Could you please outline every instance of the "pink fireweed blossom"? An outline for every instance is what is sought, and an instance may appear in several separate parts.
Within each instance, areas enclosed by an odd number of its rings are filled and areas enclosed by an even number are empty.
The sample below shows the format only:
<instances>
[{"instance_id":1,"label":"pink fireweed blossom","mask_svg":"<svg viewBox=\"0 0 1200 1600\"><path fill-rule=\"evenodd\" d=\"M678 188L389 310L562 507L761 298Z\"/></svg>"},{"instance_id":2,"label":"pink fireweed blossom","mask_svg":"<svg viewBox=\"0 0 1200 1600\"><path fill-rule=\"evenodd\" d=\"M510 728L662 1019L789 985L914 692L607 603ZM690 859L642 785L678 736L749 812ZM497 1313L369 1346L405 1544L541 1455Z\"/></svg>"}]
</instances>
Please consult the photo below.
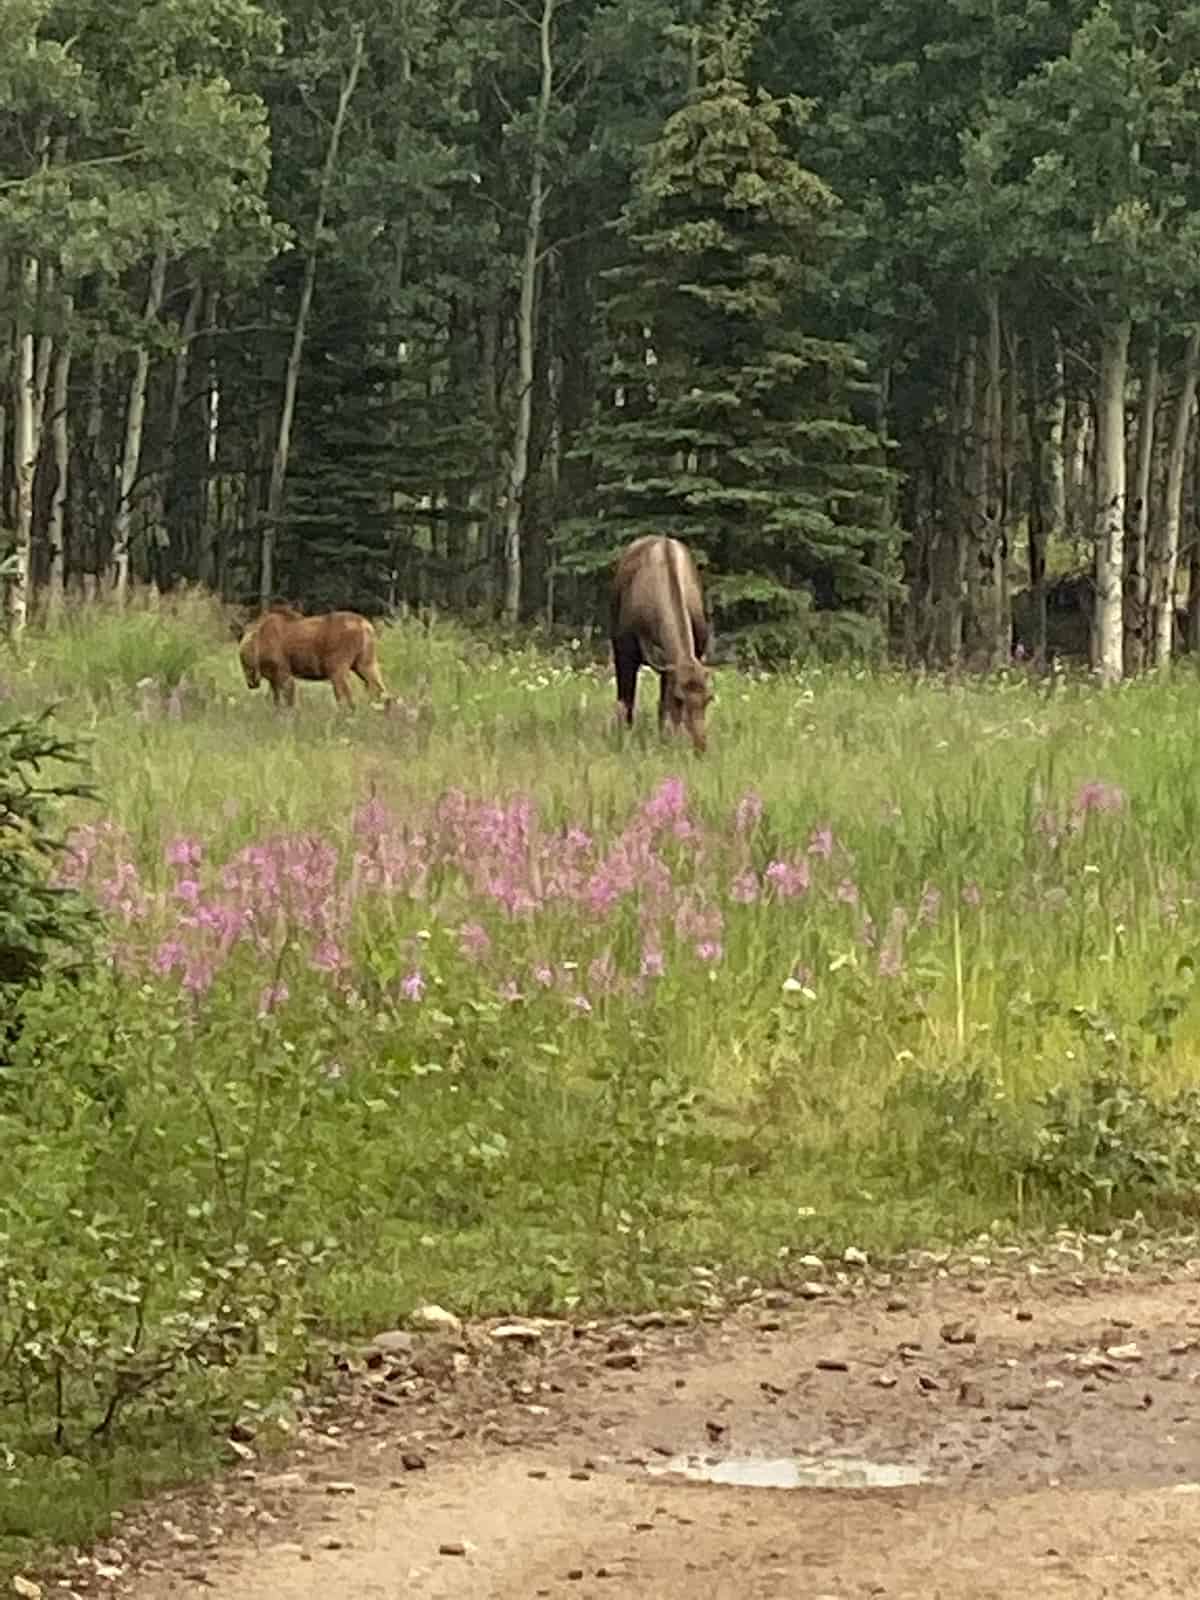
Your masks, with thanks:
<instances>
[{"instance_id":1,"label":"pink fireweed blossom","mask_svg":"<svg viewBox=\"0 0 1200 1600\"><path fill-rule=\"evenodd\" d=\"M491 940L485 929L478 923L470 923L462 926L459 931L460 949L463 955L477 960L487 955L491 948Z\"/></svg>"},{"instance_id":2,"label":"pink fireweed blossom","mask_svg":"<svg viewBox=\"0 0 1200 1600\"><path fill-rule=\"evenodd\" d=\"M723 945L717 940L706 940L697 944L695 952L699 960L707 964L718 964L723 958Z\"/></svg>"},{"instance_id":3,"label":"pink fireweed blossom","mask_svg":"<svg viewBox=\"0 0 1200 1600\"><path fill-rule=\"evenodd\" d=\"M286 983L280 982L264 986L260 993L258 1009L258 1017L263 1018L268 1016L287 1002L290 996L290 992Z\"/></svg>"},{"instance_id":4,"label":"pink fireweed blossom","mask_svg":"<svg viewBox=\"0 0 1200 1600\"><path fill-rule=\"evenodd\" d=\"M409 1002L418 1003L423 999L427 987L425 978L419 969L414 969L400 982L400 993Z\"/></svg>"},{"instance_id":5,"label":"pink fireweed blossom","mask_svg":"<svg viewBox=\"0 0 1200 1600\"><path fill-rule=\"evenodd\" d=\"M616 965L610 952L606 952L590 962L588 970L588 983L593 992L599 994L609 993L615 988L617 977Z\"/></svg>"},{"instance_id":6,"label":"pink fireweed blossom","mask_svg":"<svg viewBox=\"0 0 1200 1600\"><path fill-rule=\"evenodd\" d=\"M176 939L166 939L158 945L151 962L152 970L160 976L169 975L176 967L186 964L186 953L182 944Z\"/></svg>"},{"instance_id":7,"label":"pink fireweed blossom","mask_svg":"<svg viewBox=\"0 0 1200 1600\"><path fill-rule=\"evenodd\" d=\"M533 971L534 980L540 986L546 988L552 987L555 980L552 968L543 962L534 966Z\"/></svg>"},{"instance_id":8,"label":"pink fireweed blossom","mask_svg":"<svg viewBox=\"0 0 1200 1600\"><path fill-rule=\"evenodd\" d=\"M972 908L977 908L982 904L983 894L977 882L971 881L962 888L962 900L964 904Z\"/></svg>"},{"instance_id":9,"label":"pink fireweed blossom","mask_svg":"<svg viewBox=\"0 0 1200 1600\"><path fill-rule=\"evenodd\" d=\"M501 985L498 991L499 998L506 1003L511 1004L517 1003L524 998L515 979L511 978Z\"/></svg>"},{"instance_id":10,"label":"pink fireweed blossom","mask_svg":"<svg viewBox=\"0 0 1200 1600\"><path fill-rule=\"evenodd\" d=\"M179 837L174 839L167 845L164 853L167 864L179 867L199 865L203 859L203 847L199 840L191 838Z\"/></svg>"},{"instance_id":11,"label":"pink fireweed blossom","mask_svg":"<svg viewBox=\"0 0 1200 1600\"><path fill-rule=\"evenodd\" d=\"M747 835L752 832L762 818L764 807L762 798L754 789L745 793L739 801L735 811L734 828L737 835Z\"/></svg>"},{"instance_id":12,"label":"pink fireweed blossom","mask_svg":"<svg viewBox=\"0 0 1200 1600\"><path fill-rule=\"evenodd\" d=\"M661 948L647 939L643 944L639 970L642 977L659 978L665 975L665 960Z\"/></svg>"},{"instance_id":13,"label":"pink fireweed blossom","mask_svg":"<svg viewBox=\"0 0 1200 1600\"><path fill-rule=\"evenodd\" d=\"M572 1008L581 1015L590 1015L593 1009L592 1005L585 995L581 994L576 994L570 1001Z\"/></svg>"},{"instance_id":14,"label":"pink fireweed blossom","mask_svg":"<svg viewBox=\"0 0 1200 1600\"><path fill-rule=\"evenodd\" d=\"M642 807L641 816L648 823L655 827L667 825L685 817L687 804L686 786L680 777L669 777L661 782L650 798Z\"/></svg>"},{"instance_id":15,"label":"pink fireweed blossom","mask_svg":"<svg viewBox=\"0 0 1200 1600\"><path fill-rule=\"evenodd\" d=\"M843 879L838 885L836 891L836 900L840 903L853 907L858 905L860 897L857 885L851 879Z\"/></svg>"},{"instance_id":16,"label":"pink fireweed blossom","mask_svg":"<svg viewBox=\"0 0 1200 1600\"><path fill-rule=\"evenodd\" d=\"M757 874L751 869L747 869L734 880L730 888L730 898L740 904L753 904L759 899L760 887Z\"/></svg>"},{"instance_id":17,"label":"pink fireweed blossom","mask_svg":"<svg viewBox=\"0 0 1200 1600\"><path fill-rule=\"evenodd\" d=\"M1093 812L1101 814L1122 812L1126 807L1127 797L1124 790L1118 786L1101 780L1094 780L1082 784L1075 796L1072 809L1077 816L1084 816Z\"/></svg>"},{"instance_id":18,"label":"pink fireweed blossom","mask_svg":"<svg viewBox=\"0 0 1200 1600\"><path fill-rule=\"evenodd\" d=\"M807 892L810 885L810 872L808 864L804 857L794 862L775 860L769 863L764 875L774 897L778 899L788 899L797 897Z\"/></svg>"},{"instance_id":19,"label":"pink fireweed blossom","mask_svg":"<svg viewBox=\"0 0 1200 1600\"><path fill-rule=\"evenodd\" d=\"M177 898L189 904L194 904L199 901L201 893L201 886L195 879L187 878L181 880L176 884L174 892Z\"/></svg>"},{"instance_id":20,"label":"pink fireweed blossom","mask_svg":"<svg viewBox=\"0 0 1200 1600\"><path fill-rule=\"evenodd\" d=\"M812 856L827 859L831 857L834 851L835 841L832 829L826 826L813 830L807 848L807 853Z\"/></svg>"},{"instance_id":21,"label":"pink fireweed blossom","mask_svg":"<svg viewBox=\"0 0 1200 1600\"><path fill-rule=\"evenodd\" d=\"M898 977L903 970L905 933L908 925L908 916L903 907L898 906L893 909L888 930L879 952L878 963L878 973L884 977Z\"/></svg>"},{"instance_id":22,"label":"pink fireweed blossom","mask_svg":"<svg viewBox=\"0 0 1200 1600\"><path fill-rule=\"evenodd\" d=\"M682 940L692 940L696 942L710 942L718 940L723 932L724 918L719 907L706 904L694 895L687 895L677 909L674 921L676 935Z\"/></svg>"},{"instance_id":23,"label":"pink fireweed blossom","mask_svg":"<svg viewBox=\"0 0 1200 1600\"><path fill-rule=\"evenodd\" d=\"M317 944L310 958L310 966L317 970L334 973L346 965L346 957L337 943L330 938L323 938Z\"/></svg>"}]
</instances>

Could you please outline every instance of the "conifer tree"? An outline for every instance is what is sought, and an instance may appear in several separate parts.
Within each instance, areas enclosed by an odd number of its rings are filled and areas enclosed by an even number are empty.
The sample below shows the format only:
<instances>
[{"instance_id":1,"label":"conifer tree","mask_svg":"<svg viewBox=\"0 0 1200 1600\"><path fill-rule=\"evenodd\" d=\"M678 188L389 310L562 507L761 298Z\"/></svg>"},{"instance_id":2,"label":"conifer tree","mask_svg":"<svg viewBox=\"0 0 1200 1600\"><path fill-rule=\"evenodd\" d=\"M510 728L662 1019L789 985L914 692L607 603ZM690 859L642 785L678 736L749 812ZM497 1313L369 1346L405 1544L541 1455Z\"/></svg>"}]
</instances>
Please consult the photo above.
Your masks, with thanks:
<instances>
[{"instance_id":1,"label":"conifer tree","mask_svg":"<svg viewBox=\"0 0 1200 1600\"><path fill-rule=\"evenodd\" d=\"M597 566L628 538L659 530L682 538L711 566L710 595L727 623L771 634L785 621L792 640L811 607L852 614L887 582L880 500L888 478L876 433L853 415L855 398L865 390L862 363L850 345L811 330L829 325L830 275L837 253L836 196L790 152L787 140L804 125L806 106L750 87L745 70L760 18L754 1L740 17L726 3L693 37L696 86L645 154L622 224L629 257L610 272L605 311L612 345L612 389L586 443L596 474L600 521L577 542L567 564Z\"/></svg>"}]
</instances>

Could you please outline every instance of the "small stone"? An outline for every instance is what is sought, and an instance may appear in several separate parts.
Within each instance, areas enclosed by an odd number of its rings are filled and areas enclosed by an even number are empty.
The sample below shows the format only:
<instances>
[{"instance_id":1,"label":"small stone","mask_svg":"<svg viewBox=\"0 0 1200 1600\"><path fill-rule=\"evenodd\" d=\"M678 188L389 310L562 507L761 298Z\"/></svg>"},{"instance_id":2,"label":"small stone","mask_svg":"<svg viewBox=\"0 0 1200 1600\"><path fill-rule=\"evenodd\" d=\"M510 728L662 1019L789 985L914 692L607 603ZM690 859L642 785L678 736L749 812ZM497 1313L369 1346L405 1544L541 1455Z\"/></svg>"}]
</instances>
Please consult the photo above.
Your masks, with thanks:
<instances>
[{"instance_id":1,"label":"small stone","mask_svg":"<svg viewBox=\"0 0 1200 1600\"><path fill-rule=\"evenodd\" d=\"M546 1469L538 1468L528 1470L527 1476L532 1479L545 1480L548 1476Z\"/></svg>"},{"instance_id":2,"label":"small stone","mask_svg":"<svg viewBox=\"0 0 1200 1600\"><path fill-rule=\"evenodd\" d=\"M439 1555L453 1557L465 1557L468 1552L468 1547L465 1541L460 1540L442 1541L439 1545Z\"/></svg>"},{"instance_id":3,"label":"small stone","mask_svg":"<svg viewBox=\"0 0 1200 1600\"><path fill-rule=\"evenodd\" d=\"M977 1408L981 1408L986 1404L982 1389L976 1384L969 1382L962 1382L959 1387L958 1398L960 1404Z\"/></svg>"},{"instance_id":4,"label":"small stone","mask_svg":"<svg viewBox=\"0 0 1200 1600\"><path fill-rule=\"evenodd\" d=\"M416 1452L406 1451L401 1454L401 1465L406 1472L426 1470L426 1460L424 1456Z\"/></svg>"},{"instance_id":5,"label":"small stone","mask_svg":"<svg viewBox=\"0 0 1200 1600\"><path fill-rule=\"evenodd\" d=\"M410 1331L394 1329L381 1332L372 1339L371 1345L374 1350L391 1357L408 1357L415 1353L417 1346L416 1337Z\"/></svg>"},{"instance_id":6,"label":"small stone","mask_svg":"<svg viewBox=\"0 0 1200 1600\"><path fill-rule=\"evenodd\" d=\"M230 1439L243 1444L252 1443L256 1437L255 1429L250 1425L242 1421L234 1423L229 1432Z\"/></svg>"},{"instance_id":7,"label":"small stone","mask_svg":"<svg viewBox=\"0 0 1200 1600\"><path fill-rule=\"evenodd\" d=\"M42 1600L43 1592L41 1586L17 1574L12 1581L12 1587L16 1594L24 1600Z\"/></svg>"},{"instance_id":8,"label":"small stone","mask_svg":"<svg viewBox=\"0 0 1200 1600\"><path fill-rule=\"evenodd\" d=\"M604 1365L610 1369L621 1370L637 1369L640 1363L639 1354L633 1350L615 1350L606 1355Z\"/></svg>"},{"instance_id":9,"label":"small stone","mask_svg":"<svg viewBox=\"0 0 1200 1600\"><path fill-rule=\"evenodd\" d=\"M1003 1409L1016 1412L1023 1412L1030 1410L1030 1403L1029 1399L1022 1397L1012 1397L1002 1401Z\"/></svg>"},{"instance_id":10,"label":"small stone","mask_svg":"<svg viewBox=\"0 0 1200 1600\"><path fill-rule=\"evenodd\" d=\"M537 1344L542 1338L541 1330L528 1324L515 1322L503 1324L491 1330L491 1339L498 1344L520 1344L528 1346Z\"/></svg>"},{"instance_id":11,"label":"small stone","mask_svg":"<svg viewBox=\"0 0 1200 1600\"><path fill-rule=\"evenodd\" d=\"M591 1473L583 1468L571 1470L568 1475L570 1479L577 1481L590 1481Z\"/></svg>"},{"instance_id":12,"label":"small stone","mask_svg":"<svg viewBox=\"0 0 1200 1600\"><path fill-rule=\"evenodd\" d=\"M848 1372L850 1363L841 1358L819 1358L815 1364L817 1370L829 1372Z\"/></svg>"},{"instance_id":13,"label":"small stone","mask_svg":"<svg viewBox=\"0 0 1200 1600\"><path fill-rule=\"evenodd\" d=\"M1143 1359L1141 1350L1134 1342L1109 1346L1106 1353L1110 1359L1117 1362L1137 1362Z\"/></svg>"},{"instance_id":14,"label":"small stone","mask_svg":"<svg viewBox=\"0 0 1200 1600\"><path fill-rule=\"evenodd\" d=\"M977 1332L974 1326L958 1321L952 1321L944 1324L941 1329L941 1339L949 1345L963 1345L976 1343Z\"/></svg>"},{"instance_id":15,"label":"small stone","mask_svg":"<svg viewBox=\"0 0 1200 1600\"><path fill-rule=\"evenodd\" d=\"M454 1334L460 1333L462 1327L461 1320L451 1312L435 1304L428 1304L416 1308L411 1314L410 1319L417 1327L429 1330Z\"/></svg>"},{"instance_id":16,"label":"small stone","mask_svg":"<svg viewBox=\"0 0 1200 1600\"><path fill-rule=\"evenodd\" d=\"M320 1549L328 1551L336 1551L345 1548L344 1541L334 1536L324 1536L318 1542Z\"/></svg>"},{"instance_id":17,"label":"small stone","mask_svg":"<svg viewBox=\"0 0 1200 1600\"><path fill-rule=\"evenodd\" d=\"M567 1571L566 1576L569 1581L579 1581L583 1579L584 1573L582 1568L572 1568Z\"/></svg>"},{"instance_id":18,"label":"small stone","mask_svg":"<svg viewBox=\"0 0 1200 1600\"><path fill-rule=\"evenodd\" d=\"M885 1390L889 1390L895 1388L898 1381L895 1375L885 1372L879 1374L872 1380L875 1386Z\"/></svg>"},{"instance_id":19,"label":"small stone","mask_svg":"<svg viewBox=\"0 0 1200 1600\"><path fill-rule=\"evenodd\" d=\"M886 1301L885 1310L889 1313L900 1313L908 1310L910 1305L909 1301L903 1297L899 1296L893 1296Z\"/></svg>"},{"instance_id":20,"label":"small stone","mask_svg":"<svg viewBox=\"0 0 1200 1600\"><path fill-rule=\"evenodd\" d=\"M782 1291L769 1291L763 1297L762 1303L767 1310L783 1310L792 1304L792 1296Z\"/></svg>"},{"instance_id":21,"label":"small stone","mask_svg":"<svg viewBox=\"0 0 1200 1600\"><path fill-rule=\"evenodd\" d=\"M869 1258L865 1252L855 1246L849 1246L843 1251L842 1260L844 1264L853 1266L864 1267L869 1264Z\"/></svg>"},{"instance_id":22,"label":"small stone","mask_svg":"<svg viewBox=\"0 0 1200 1600\"><path fill-rule=\"evenodd\" d=\"M356 1485L347 1481L331 1481L325 1485L325 1493L330 1496L349 1496L357 1493Z\"/></svg>"},{"instance_id":23,"label":"small stone","mask_svg":"<svg viewBox=\"0 0 1200 1600\"><path fill-rule=\"evenodd\" d=\"M1034 1314L1031 1310L1024 1308L1020 1308L1015 1313L1015 1320L1025 1323L1033 1321Z\"/></svg>"},{"instance_id":24,"label":"small stone","mask_svg":"<svg viewBox=\"0 0 1200 1600\"><path fill-rule=\"evenodd\" d=\"M918 1383L921 1389L927 1392L931 1392L940 1390L942 1386L938 1379L929 1374L922 1373L918 1375Z\"/></svg>"},{"instance_id":25,"label":"small stone","mask_svg":"<svg viewBox=\"0 0 1200 1600\"><path fill-rule=\"evenodd\" d=\"M802 1298L806 1300L814 1300L826 1297L829 1291L824 1285L811 1281L807 1281L801 1284L799 1291Z\"/></svg>"}]
</instances>

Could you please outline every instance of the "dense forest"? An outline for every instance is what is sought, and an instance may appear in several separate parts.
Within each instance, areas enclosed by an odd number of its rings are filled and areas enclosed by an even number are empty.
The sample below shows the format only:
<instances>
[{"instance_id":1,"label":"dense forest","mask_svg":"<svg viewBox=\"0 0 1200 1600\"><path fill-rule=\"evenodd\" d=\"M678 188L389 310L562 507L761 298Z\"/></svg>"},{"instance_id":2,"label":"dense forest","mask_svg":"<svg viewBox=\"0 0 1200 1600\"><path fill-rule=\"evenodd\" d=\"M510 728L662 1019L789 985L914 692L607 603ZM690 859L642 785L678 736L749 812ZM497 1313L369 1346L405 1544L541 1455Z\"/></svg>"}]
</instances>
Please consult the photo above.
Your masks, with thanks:
<instances>
[{"instance_id":1,"label":"dense forest","mask_svg":"<svg viewBox=\"0 0 1200 1600\"><path fill-rule=\"evenodd\" d=\"M1073 644L1109 682L1165 661L1200 631L1196 390L1200 358L1200 6L1149 0L720 0L0 0L0 574L10 635L75 595L198 582L246 606L284 596L311 609L438 607L514 621L599 619L600 572L633 533L670 529L703 559L718 633L765 658L783 653L891 651L907 660L984 666Z\"/></svg>"}]
</instances>

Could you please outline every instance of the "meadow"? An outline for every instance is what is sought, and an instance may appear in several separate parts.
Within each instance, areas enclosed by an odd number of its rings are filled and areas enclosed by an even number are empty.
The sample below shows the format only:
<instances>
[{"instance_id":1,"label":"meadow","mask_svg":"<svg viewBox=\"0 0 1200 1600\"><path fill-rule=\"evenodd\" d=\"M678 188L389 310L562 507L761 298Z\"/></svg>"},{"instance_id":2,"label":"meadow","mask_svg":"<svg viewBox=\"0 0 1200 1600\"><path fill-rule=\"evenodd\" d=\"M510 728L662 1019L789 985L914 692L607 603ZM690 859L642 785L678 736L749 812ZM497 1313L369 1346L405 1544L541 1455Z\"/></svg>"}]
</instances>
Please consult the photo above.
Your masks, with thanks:
<instances>
[{"instance_id":1,"label":"meadow","mask_svg":"<svg viewBox=\"0 0 1200 1600\"><path fill-rule=\"evenodd\" d=\"M638 730L617 733L610 667L581 640L543 648L408 622L382 630L381 665L395 704L339 715L326 686L305 687L292 717L245 690L223 618L196 600L129 613L79 612L0 662L0 719L56 704L55 727L84 741L99 799L72 804L58 878L101 908L104 931L94 971L32 992L0 1088L7 1181L0 1199L0 1559L87 1535L124 1496L219 1457L231 1421L282 1416L317 1338L371 1335L431 1300L464 1315L696 1303L715 1279L811 1276L801 1257L1030 1235L1063 1223L1094 1229L1135 1213L1165 1227L1193 1214L1200 1172L1196 967L1200 912L1200 685L1190 670L1100 695L1085 679L1012 674L955 680L843 668L718 673L707 757L655 735L656 686L644 672Z\"/></svg>"}]
</instances>

